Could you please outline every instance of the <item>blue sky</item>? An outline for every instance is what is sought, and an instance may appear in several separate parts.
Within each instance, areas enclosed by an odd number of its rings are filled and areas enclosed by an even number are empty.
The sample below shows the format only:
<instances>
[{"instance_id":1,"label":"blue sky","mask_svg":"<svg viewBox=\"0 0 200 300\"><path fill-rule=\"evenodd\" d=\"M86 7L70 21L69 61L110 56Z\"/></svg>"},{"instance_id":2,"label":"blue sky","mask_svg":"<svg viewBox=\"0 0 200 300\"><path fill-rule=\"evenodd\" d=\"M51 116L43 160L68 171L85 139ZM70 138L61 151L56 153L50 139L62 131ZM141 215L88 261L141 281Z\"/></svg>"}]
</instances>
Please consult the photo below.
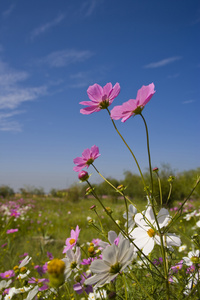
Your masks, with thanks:
<instances>
[{"instance_id":1,"label":"blue sky","mask_svg":"<svg viewBox=\"0 0 200 300\"><path fill-rule=\"evenodd\" d=\"M121 91L110 108L136 97L137 92L142 86L154 82L156 93L144 109L143 114L148 124L153 168L167 162L177 171L189 170L200 166L199 154L200 150L199 127L200 99L200 45L199 41L200 23L200 0L170 0L166 1L132 0L67 0L54 1L26 0L16 1L0 0L0 138L1 142L0 159L0 184L7 184L16 190L26 185L44 188L47 193L51 188L66 188L77 181L77 174L73 170L73 158L80 156L83 150L97 144L101 154L95 164L104 176L110 176L120 179L127 169L137 174L136 165L116 133L105 110L86 116L80 114L80 101L88 101L87 88L95 83L103 86L108 82L121 84ZM148 166L144 125L140 117L136 116L123 124L118 120L116 124L137 157L142 169L146 170ZM99 179L90 166L93 182Z\"/></svg>"}]
</instances>

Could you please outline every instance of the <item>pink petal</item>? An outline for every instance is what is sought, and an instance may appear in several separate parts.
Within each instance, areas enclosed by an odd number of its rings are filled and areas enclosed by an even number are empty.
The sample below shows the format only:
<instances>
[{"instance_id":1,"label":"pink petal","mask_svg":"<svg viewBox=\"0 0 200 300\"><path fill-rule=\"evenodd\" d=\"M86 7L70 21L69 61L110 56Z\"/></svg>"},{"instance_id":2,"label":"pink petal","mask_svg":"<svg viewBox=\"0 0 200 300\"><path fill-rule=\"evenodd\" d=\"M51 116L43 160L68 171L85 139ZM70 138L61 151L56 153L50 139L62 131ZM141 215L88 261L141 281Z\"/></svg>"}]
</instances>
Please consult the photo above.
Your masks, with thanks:
<instances>
[{"instance_id":1,"label":"pink petal","mask_svg":"<svg viewBox=\"0 0 200 300\"><path fill-rule=\"evenodd\" d=\"M107 83L103 88L103 93L105 96L106 94L108 98L112 90L112 84L111 83Z\"/></svg>"},{"instance_id":2,"label":"pink petal","mask_svg":"<svg viewBox=\"0 0 200 300\"><path fill-rule=\"evenodd\" d=\"M80 110L80 113L87 115L92 113L97 112L101 110L98 106L89 106L91 107L87 107Z\"/></svg>"},{"instance_id":3,"label":"pink petal","mask_svg":"<svg viewBox=\"0 0 200 300\"><path fill-rule=\"evenodd\" d=\"M89 99L95 102L100 102L102 99L103 93L103 89L100 85L96 84L95 84L91 86L90 85L87 91Z\"/></svg>"},{"instance_id":4,"label":"pink petal","mask_svg":"<svg viewBox=\"0 0 200 300\"><path fill-rule=\"evenodd\" d=\"M91 151L93 159L94 158L96 158L100 156L99 152L99 148L95 145L91 147Z\"/></svg>"},{"instance_id":5,"label":"pink petal","mask_svg":"<svg viewBox=\"0 0 200 300\"><path fill-rule=\"evenodd\" d=\"M93 106L98 107L96 106L100 105L95 102L89 101L81 101L83 102L79 102L79 104L84 105Z\"/></svg>"},{"instance_id":6,"label":"pink petal","mask_svg":"<svg viewBox=\"0 0 200 300\"><path fill-rule=\"evenodd\" d=\"M82 156L85 161L86 161L91 158L91 150L88 148L86 149L82 152Z\"/></svg>"},{"instance_id":7,"label":"pink petal","mask_svg":"<svg viewBox=\"0 0 200 300\"><path fill-rule=\"evenodd\" d=\"M154 84L152 83L147 86L142 86L142 88L138 90L136 100L140 100L139 101L140 106L143 106L147 104L150 100L154 94L155 92L154 88L155 88Z\"/></svg>"},{"instance_id":8,"label":"pink petal","mask_svg":"<svg viewBox=\"0 0 200 300\"><path fill-rule=\"evenodd\" d=\"M111 115L110 115L112 119L117 120L121 118L122 118L122 114L123 110L122 111L122 106L115 106L111 111Z\"/></svg>"},{"instance_id":9,"label":"pink petal","mask_svg":"<svg viewBox=\"0 0 200 300\"><path fill-rule=\"evenodd\" d=\"M78 157L73 160L73 161L75 164L79 164L84 163L83 158L82 157Z\"/></svg>"},{"instance_id":10,"label":"pink petal","mask_svg":"<svg viewBox=\"0 0 200 300\"><path fill-rule=\"evenodd\" d=\"M120 91L120 87L119 83L116 83L112 90L111 91L110 95L109 96L110 101L109 102L111 101L111 103L114 99L115 98L119 95Z\"/></svg>"}]
</instances>

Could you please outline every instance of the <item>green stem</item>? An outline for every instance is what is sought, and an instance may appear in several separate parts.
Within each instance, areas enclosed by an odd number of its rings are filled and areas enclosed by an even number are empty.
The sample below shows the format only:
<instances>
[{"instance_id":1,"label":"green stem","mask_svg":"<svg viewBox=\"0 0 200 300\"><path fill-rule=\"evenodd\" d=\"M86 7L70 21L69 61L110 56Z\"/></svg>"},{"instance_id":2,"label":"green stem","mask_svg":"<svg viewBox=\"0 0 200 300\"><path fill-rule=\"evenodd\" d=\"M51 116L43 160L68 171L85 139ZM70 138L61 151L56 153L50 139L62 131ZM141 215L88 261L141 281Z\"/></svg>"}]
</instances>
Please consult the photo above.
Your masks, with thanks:
<instances>
[{"instance_id":1,"label":"green stem","mask_svg":"<svg viewBox=\"0 0 200 300\"><path fill-rule=\"evenodd\" d=\"M163 203L162 198L162 194L161 181L159 175L157 173L158 182L159 188L160 200L160 204L162 208L162 201Z\"/></svg>"},{"instance_id":2,"label":"green stem","mask_svg":"<svg viewBox=\"0 0 200 300\"><path fill-rule=\"evenodd\" d=\"M167 199L166 204L166 206L170 198L172 190L172 184L170 182L170 186L169 193Z\"/></svg>"},{"instance_id":3,"label":"green stem","mask_svg":"<svg viewBox=\"0 0 200 300\"><path fill-rule=\"evenodd\" d=\"M195 185L192 189L191 191L180 207L177 211L173 217L171 221L168 225L168 226L165 227L164 234L166 231L167 233L169 229L172 225L181 215L183 207L193 193L197 186L200 182L200 177L198 177L198 178ZM180 214L178 217L179 212Z\"/></svg>"},{"instance_id":4,"label":"green stem","mask_svg":"<svg viewBox=\"0 0 200 300\"><path fill-rule=\"evenodd\" d=\"M124 271L122 275L123 279L125 288L125 299L127 300L128 298L127 289L127 285L126 278L124 273Z\"/></svg>"},{"instance_id":5,"label":"green stem","mask_svg":"<svg viewBox=\"0 0 200 300\"><path fill-rule=\"evenodd\" d=\"M144 117L143 116L141 112L140 115L142 118L144 122L146 131L147 143L148 156L149 162L149 169L150 175L151 185L152 195L153 193L153 177L152 173L151 158L150 153L149 138L148 129L147 124Z\"/></svg>"},{"instance_id":6,"label":"green stem","mask_svg":"<svg viewBox=\"0 0 200 300\"><path fill-rule=\"evenodd\" d=\"M141 255L154 267L163 278L165 278L158 268L157 267L142 251L133 241L129 236L116 222L112 216L107 210L103 203L102 202L98 197L95 192L92 186L88 180L86 180L86 181L91 189L92 191L93 196L95 197L102 207L107 214L111 219L116 226L117 226L119 230L123 235L124 237L128 238L129 242L133 244L136 249L137 249L140 254Z\"/></svg>"},{"instance_id":7,"label":"green stem","mask_svg":"<svg viewBox=\"0 0 200 300\"><path fill-rule=\"evenodd\" d=\"M128 207L126 197L124 196L125 205L126 209L127 223L127 235L128 233Z\"/></svg>"},{"instance_id":8,"label":"green stem","mask_svg":"<svg viewBox=\"0 0 200 300\"><path fill-rule=\"evenodd\" d=\"M124 138L123 137L120 133L116 126L115 122L114 122L112 118L111 120L116 131L126 146L130 152L135 161L136 164L140 174L144 187L146 187L145 181L140 167L138 162L134 154L131 149L128 145ZM110 112L108 108L107 109L107 110L110 116Z\"/></svg>"},{"instance_id":9,"label":"green stem","mask_svg":"<svg viewBox=\"0 0 200 300\"><path fill-rule=\"evenodd\" d=\"M120 194L122 194L120 195L126 198L126 200L127 200L132 204L131 200L126 196L123 194L125 193L123 193L113 185L112 184L112 183L107 180L98 170L94 165L95 164L91 164L95 170L103 180L111 186L114 190Z\"/></svg>"}]
</instances>

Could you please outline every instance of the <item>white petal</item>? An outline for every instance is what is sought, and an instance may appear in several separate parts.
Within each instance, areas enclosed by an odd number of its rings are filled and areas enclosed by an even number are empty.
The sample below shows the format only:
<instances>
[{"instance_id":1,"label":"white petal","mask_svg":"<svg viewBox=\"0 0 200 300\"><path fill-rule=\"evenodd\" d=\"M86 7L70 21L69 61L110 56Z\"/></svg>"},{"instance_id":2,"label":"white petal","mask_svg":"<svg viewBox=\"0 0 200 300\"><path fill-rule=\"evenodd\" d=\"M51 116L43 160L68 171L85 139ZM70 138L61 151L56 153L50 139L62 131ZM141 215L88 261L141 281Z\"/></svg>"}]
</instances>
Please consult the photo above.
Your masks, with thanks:
<instances>
[{"instance_id":1,"label":"white petal","mask_svg":"<svg viewBox=\"0 0 200 300\"><path fill-rule=\"evenodd\" d=\"M109 264L110 265L116 264L115 263L116 261L117 247L115 244L111 244L113 245L109 246L104 250L103 250L102 254L103 260Z\"/></svg>"},{"instance_id":2,"label":"white petal","mask_svg":"<svg viewBox=\"0 0 200 300\"><path fill-rule=\"evenodd\" d=\"M150 238L142 250L145 255L147 255L153 250L154 246L154 242L153 238Z\"/></svg>"},{"instance_id":3,"label":"white petal","mask_svg":"<svg viewBox=\"0 0 200 300\"><path fill-rule=\"evenodd\" d=\"M98 259L99 260L95 260L91 263L90 270L94 273L99 273L108 272L110 268L111 267L102 260Z\"/></svg>"},{"instance_id":4,"label":"white petal","mask_svg":"<svg viewBox=\"0 0 200 300\"><path fill-rule=\"evenodd\" d=\"M171 219L171 218L167 209L163 208L159 211L159 212L157 216L157 219L159 223L159 227L161 228L167 225Z\"/></svg>"},{"instance_id":5,"label":"white petal","mask_svg":"<svg viewBox=\"0 0 200 300\"><path fill-rule=\"evenodd\" d=\"M117 233L116 235L115 231L109 231L108 234L108 239L111 244L113 244L115 239L117 238Z\"/></svg>"},{"instance_id":6,"label":"white petal","mask_svg":"<svg viewBox=\"0 0 200 300\"><path fill-rule=\"evenodd\" d=\"M134 239L137 238L141 238L146 236L147 235L147 231L142 228L138 227L136 228L130 233L130 237Z\"/></svg>"},{"instance_id":7,"label":"white petal","mask_svg":"<svg viewBox=\"0 0 200 300\"><path fill-rule=\"evenodd\" d=\"M181 244L181 239L179 237L172 233L168 233L166 236L167 247L168 246L178 246L178 248Z\"/></svg>"},{"instance_id":8,"label":"white petal","mask_svg":"<svg viewBox=\"0 0 200 300\"><path fill-rule=\"evenodd\" d=\"M137 209L131 204L129 206L129 210L134 216L137 212Z\"/></svg>"},{"instance_id":9,"label":"white petal","mask_svg":"<svg viewBox=\"0 0 200 300\"><path fill-rule=\"evenodd\" d=\"M134 242L137 246L140 250L141 249L145 247L145 245L150 241L148 240L153 240L153 238L149 237L147 233L146 236L141 238L135 239Z\"/></svg>"}]
</instances>

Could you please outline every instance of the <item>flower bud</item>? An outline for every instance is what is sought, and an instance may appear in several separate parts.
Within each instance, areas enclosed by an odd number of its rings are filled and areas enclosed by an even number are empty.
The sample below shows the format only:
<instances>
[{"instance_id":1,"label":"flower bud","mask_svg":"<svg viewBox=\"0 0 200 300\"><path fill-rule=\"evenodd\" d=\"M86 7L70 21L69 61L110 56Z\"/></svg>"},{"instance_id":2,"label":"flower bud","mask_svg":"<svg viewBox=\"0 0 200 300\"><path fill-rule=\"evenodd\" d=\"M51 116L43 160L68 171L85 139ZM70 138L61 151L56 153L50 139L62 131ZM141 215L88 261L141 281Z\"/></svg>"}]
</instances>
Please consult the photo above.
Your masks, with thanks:
<instances>
[{"instance_id":1,"label":"flower bud","mask_svg":"<svg viewBox=\"0 0 200 300\"><path fill-rule=\"evenodd\" d=\"M120 185L116 188L121 192L122 192L127 188L123 186L125 185L120 184L122 185Z\"/></svg>"},{"instance_id":2,"label":"flower bud","mask_svg":"<svg viewBox=\"0 0 200 300\"><path fill-rule=\"evenodd\" d=\"M96 206L97 205L92 205L90 208L90 210L95 210Z\"/></svg>"},{"instance_id":3,"label":"flower bud","mask_svg":"<svg viewBox=\"0 0 200 300\"><path fill-rule=\"evenodd\" d=\"M87 180L89 177L88 172L87 172L83 170L81 170L78 175L78 177L82 182Z\"/></svg>"},{"instance_id":4,"label":"flower bud","mask_svg":"<svg viewBox=\"0 0 200 300\"><path fill-rule=\"evenodd\" d=\"M65 265L64 261L56 258L57 259L53 259L48 263L47 268L47 270L49 274L50 286L54 288L57 288L63 284L65 279L64 273L65 269Z\"/></svg>"},{"instance_id":5,"label":"flower bud","mask_svg":"<svg viewBox=\"0 0 200 300\"><path fill-rule=\"evenodd\" d=\"M172 181L176 178L173 176L169 176L168 181L169 183L174 182Z\"/></svg>"},{"instance_id":6,"label":"flower bud","mask_svg":"<svg viewBox=\"0 0 200 300\"><path fill-rule=\"evenodd\" d=\"M93 189L94 188L88 187L86 190L85 194L88 195L92 193Z\"/></svg>"},{"instance_id":7,"label":"flower bud","mask_svg":"<svg viewBox=\"0 0 200 300\"><path fill-rule=\"evenodd\" d=\"M153 172L158 173L159 170L156 166L153 170Z\"/></svg>"},{"instance_id":8,"label":"flower bud","mask_svg":"<svg viewBox=\"0 0 200 300\"><path fill-rule=\"evenodd\" d=\"M107 207L105 208L107 213L110 214L112 214L113 210L109 207Z\"/></svg>"}]
</instances>

